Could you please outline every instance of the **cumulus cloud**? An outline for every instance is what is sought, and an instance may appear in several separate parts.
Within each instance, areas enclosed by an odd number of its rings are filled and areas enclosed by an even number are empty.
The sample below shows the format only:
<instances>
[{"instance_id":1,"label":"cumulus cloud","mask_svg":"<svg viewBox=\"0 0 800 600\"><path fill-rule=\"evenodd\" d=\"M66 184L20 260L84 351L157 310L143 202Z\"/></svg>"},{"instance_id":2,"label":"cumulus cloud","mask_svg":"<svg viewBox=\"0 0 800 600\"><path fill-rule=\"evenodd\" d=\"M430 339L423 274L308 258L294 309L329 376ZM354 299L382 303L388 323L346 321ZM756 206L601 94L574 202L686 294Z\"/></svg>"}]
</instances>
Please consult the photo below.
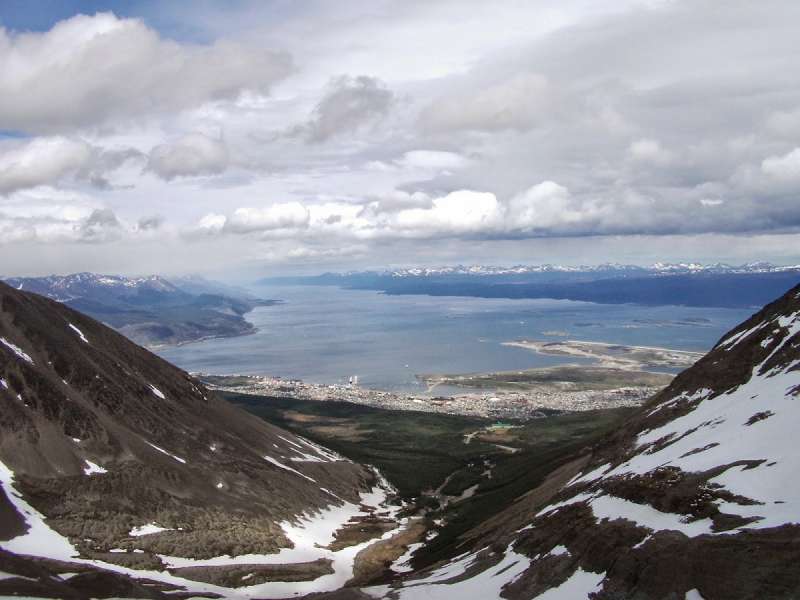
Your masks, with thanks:
<instances>
[{"instance_id":1,"label":"cumulus cloud","mask_svg":"<svg viewBox=\"0 0 800 600\"><path fill-rule=\"evenodd\" d=\"M37 138L0 153L0 195L6 195L14 191L54 182L67 175L87 166L92 156L92 151L89 145L82 141L72 140L62 137L52 137L50 138Z\"/></svg>"},{"instance_id":2,"label":"cumulus cloud","mask_svg":"<svg viewBox=\"0 0 800 600\"><path fill-rule=\"evenodd\" d=\"M569 225L585 223L590 216L586 207L577 202L571 195L568 189L552 181L546 181L531 187L525 191L511 198L508 205L508 227L513 230L546 232L553 229L559 229Z\"/></svg>"},{"instance_id":3,"label":"cumulus cloud","mask_svg":"<svg viewBox=\"0 0 800 600\"><path fill-rule=\"evenodd\" d=\"M474 130L485 131L514 130L527 130L544 119L552 118L550 111L553 93L547 80L544 76L534 73L520 73L502 81L493 83L482 89L457 89L441 96L425 107L420 114L420 122L425 128L436 131L443 130Z\"/></svg>"},{"instance_id":4,"label":"cumulus cloud","mask_svg":"<svg viewBox=\"0 0 800 600\"><path fill-rule=\"evenodd\" d=\"M291 130L293 135L301 135L311 142L323 142L339 134L354 131L383 117L389 110L394 100L394 94L377 78L365 76L352 77L348 76L340 76L331 80L323 97L316 106L308 122Z\"/></svg>"},{"instance_id":5,"label":"cumulus cloud","mask_svg":"<svg viewBox=\"0 0 800 600\"><path fill-rule=\"evenodd\" d=\"M276 204L263 208L237 208L225 224L225 229L232 232L239 233L264 232L285 229L301 229L307 227L310 219L310 213L304 205L298 202Z\"/></svg>"},{"instance_id":6,"label":"cumulus cloud","mask_svg":"<svg viewBox=\"0 0 800 600\"><path fill-rule=\"evenodd\" d=\"M47 187L39 187L25 192L18 192L10 196L0 204L0 230L9 234L0 239L0 243L19 241L46 243L98 243L112 241L130 232L112 210L87 197L61 191Z\"/></svg>"},{"instance_id":7,"label":"cumulus cloud","mask_svg":"<svg viewBox=\"0 0 800 600\"><path fill-rule=\"evenodd\" d=\"M317 248L305 246L298 246L291 249L286 253L285 257L292 260L311 260L315 261L334 258L340 258L345 257L350 258L364 255L369 249L364 245L350 245L346 246L333 248Z\"/></svg>"},{"instance_id":8,"label":"cumulus cloud","mask_svg":"<svg viewBox=\"0 0 800 600\"><path fill-rule=\"evenodd\" d=\"M156 146L150 152L146 169L154 173L163 179L170 180L180 177L219 174L227 168L229 160L228 149L222 140L214 139L200 133L190 133L184 135L173 142Z\"/></svg>"},{"instance_id":9,"label":"cumulus cloud","mask_svg":"<svg viewBox=\"0 0 800 600\"><path fill-rule=\"evenodd\" d=\"M784 155L778 156L772 156L763 160L761 166L762 171L769 176L782 180L796 180L800 181L800 148L796 148Z\"/></svg>"},{"instance_id":10,"label":"cumulus cloud","mask_svg":"<svg viewBox=\"0 0 800 600\"><path fill-rule=\"evenodd\" d=\"M245 89L265 94L274 82L288 74L291 68L289 56L228 41L218 41L210 45L182 44L162 37L140 20L119 18L110 13L100 13L93 16L78 15L58 23L48 31L19 33L0 28L0 128L28 131L52 131L101 123L112 117L128 117L191 108L208 101L235 98Z\"/></svg>"},{"instance_id":11,"label":"cumulus cloud","mask_svg":"<svg viewBox=\"0 0 800 600\"><path fill-rule=\"evenodd\" d=\"M414 235L429 235L435 233L448 235L477 233L491 231L500 225L502 218L502 208L495 195L491 193L468 190L460 190L432 200L431 208L412 208L401 211L392 217L388 224L393 230Z\"/></svg>"}]
</instances>

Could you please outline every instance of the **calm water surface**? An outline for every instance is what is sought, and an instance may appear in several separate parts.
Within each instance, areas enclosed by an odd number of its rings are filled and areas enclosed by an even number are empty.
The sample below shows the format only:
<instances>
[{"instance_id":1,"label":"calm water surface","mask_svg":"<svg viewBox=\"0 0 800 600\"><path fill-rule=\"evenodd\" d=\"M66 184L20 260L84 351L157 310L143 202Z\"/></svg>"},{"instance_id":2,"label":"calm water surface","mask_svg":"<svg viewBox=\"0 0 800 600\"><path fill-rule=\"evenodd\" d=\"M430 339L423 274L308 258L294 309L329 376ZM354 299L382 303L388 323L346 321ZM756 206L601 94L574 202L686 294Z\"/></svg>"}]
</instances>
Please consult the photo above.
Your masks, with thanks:
<instances>
[{"instance_id":1,"label":"calm water surface","mask_svg":"<svg viewBox=\"0 0 800 600\"><path fill-rule=\"evenodd\" d=\"M419 391L423 389L414 376L418 373L457 373L512 370L563 363L565 358L542 356L526 350L500 345L513 339L570 339L707 351L725 332L751 314L752 310L665 306L607 305L558 300L519 300L415 296L387 296L377 292L340 289L326 286L270 286L253 289L261 297L281 299L284 304L257 308L246 316L259 330L253 335L208 341L158 350L161 356L187 370L219 374L259 374L301 379L318 383L343 383L357 373L361 385L383 389Z\"/></svg>"}]
</instances>

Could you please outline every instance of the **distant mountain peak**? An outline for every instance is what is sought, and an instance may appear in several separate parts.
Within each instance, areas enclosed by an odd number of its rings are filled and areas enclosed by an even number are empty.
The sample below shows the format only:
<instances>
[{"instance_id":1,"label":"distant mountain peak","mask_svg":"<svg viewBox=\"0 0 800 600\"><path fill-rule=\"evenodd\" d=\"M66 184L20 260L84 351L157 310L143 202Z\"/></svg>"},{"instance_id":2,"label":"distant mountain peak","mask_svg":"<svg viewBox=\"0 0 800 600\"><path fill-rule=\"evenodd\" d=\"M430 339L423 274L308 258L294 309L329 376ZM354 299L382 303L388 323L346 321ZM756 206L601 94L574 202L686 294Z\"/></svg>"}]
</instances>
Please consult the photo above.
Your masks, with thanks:
<instances>
[{"instance_id":1,"label":"distant mountain peak","mask_svg":"<svg viewBox=\"0 0 800 600\"><path fill-rule=\"evenodd\" d=\"M704 264L699 262L657 262L648 266L643 266L608 262L594 265L565 265L545 263L539 264L504 266L475 264L431 267L412 267L387 270L381 273L395 277L422 277L456 275L469 275L482 276L546 273L649 273L670 273L681 274L704 273L762 273L780 271L790 269L800 269L800 266L779 266L766 262L753 262L736 266L723 263ZM358 272L351 272L347 275L355 274Z\"/></svg>"}]
</instances>

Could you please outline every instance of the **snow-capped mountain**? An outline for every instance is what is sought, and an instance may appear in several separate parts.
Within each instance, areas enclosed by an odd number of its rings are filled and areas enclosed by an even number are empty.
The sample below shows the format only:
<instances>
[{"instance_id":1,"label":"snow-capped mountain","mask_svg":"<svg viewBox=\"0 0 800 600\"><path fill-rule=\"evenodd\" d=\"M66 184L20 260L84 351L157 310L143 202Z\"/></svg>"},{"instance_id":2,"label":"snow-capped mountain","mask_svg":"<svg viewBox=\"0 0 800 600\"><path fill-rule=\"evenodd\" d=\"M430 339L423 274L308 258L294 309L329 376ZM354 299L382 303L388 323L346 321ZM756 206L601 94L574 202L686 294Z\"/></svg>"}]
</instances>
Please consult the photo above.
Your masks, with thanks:
<instances>
[{"instance_id":1,"label":"snow-capped mountain","mask_svg":"<svg viewBox=\"0 0 800 600\"><path fill-rule=\"evenodd\" d=\"M105 275L90 273L77 273L63 276L9 278L4 281L14 289L36 293L66 304L113 327L137 343L148 345L183 343L213 337L225 337L253 333L254 327L242 316L257 306L271 303L251 297L245 292L196 277L177 278L173 281L156 275L132 278L116 275Z\"/></svg>"},{"instance_id":2,"label":"snow-capped mountain","mask_svg":"<svg viewBox=\"0 0 800 600\"><path fill-rule=\"evenodd\" d=\"M103 295L123 296L127 297L147 292L167 295L172 294L179 295L183 292L176 286L166 279L156 275L132 278L116 275L105 275L83 272L63 276L55 275L40 277L20 277L3 279L7 284L19 290L23 290L40 294L61 302L65 302L73 299Z\"/></svg>"},{"instance_id":3,"label":"snow-capped mountain","mask_svg":"<svg viewBox=\"0 0 800 600\"><path fill-rule=\"evenodd\" d=\"M727 334L705 357L680 375L616 433L588 451L572 457L511 506L461 537L453 558L407 577L404 582L370 590L376 596L401 600L427 598L462 600L484 598L567 600L583 599L711 600L800 598L800 482L800 456L794 443L800 421L800 285Z\"/></svg>"},{"instance_id":4,"label":"snow-capped mountain","mask_svg":"<svg viewBox=\"0 0 800 600\"><path fill-rule=\"evenodd\" d=\"M0 283L0 597L17 596L62 598L117 597L160 598L205 595L209 597L287 597L299 590L315 591L338 588L352 576L353 557L362 548L355 543L340 549L329 547L336 531L352 520L362 528L387 498L388 487L377 474L305 439L270 425L218 398L195 379L94 320L59 303Z\"/></svg>"},{"instance_id":5,"label":"snow-capped mountain","mask_svg":"<svg viewBox=\"0 0 800 600\"><path fill-rule=\"evenodd\" d=\"M518 265L509 267L486 265L427 267L414 267L385 271L384 273L398 278L409 277L426 277L452 275L490 276L495 275L516 275L542 273L618 273L641 274L664 274L669 273L680 274L703 273L767 273L791 270L800 270L800 265L790 266L778 266L764 262L754 262L736 266L722 263L705 264L697 263L666 263L658 262L648 266L642 266L614 263L606 263L598 265L584 265L572 266L545 264L537 265Z\"/></svg>"}]
</instances>

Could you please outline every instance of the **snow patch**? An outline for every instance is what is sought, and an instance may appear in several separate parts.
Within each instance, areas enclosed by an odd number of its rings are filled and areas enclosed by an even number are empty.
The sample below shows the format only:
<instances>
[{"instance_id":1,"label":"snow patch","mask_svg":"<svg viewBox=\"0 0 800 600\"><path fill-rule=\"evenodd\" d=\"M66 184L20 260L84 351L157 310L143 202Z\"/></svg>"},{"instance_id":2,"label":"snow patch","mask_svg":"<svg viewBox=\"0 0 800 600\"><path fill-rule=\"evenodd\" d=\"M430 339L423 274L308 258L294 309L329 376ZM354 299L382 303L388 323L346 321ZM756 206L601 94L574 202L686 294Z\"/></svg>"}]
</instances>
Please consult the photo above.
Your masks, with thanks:
<instances>
[{"instance_id":1,"label":"snow patch","mask_svg":"<svg viewBox=\"0 0 800 600\"><path fill-rule=\"evenodd\" d=\"M538 600L576 600L588 598L590 593L598 592L605 577L605 572L600 574L584 571L579 567L566 581L556 588L552 588L535 597Z\"/></svg>"},{"instance_id":2,"label":"snow patch","mask_svg":"<svg viewBox=\"0 0 800 600\"><path fill-rule=\"evenodd\" d=\"M269 456L262 457L267 461L276 466L280 468L298 475L314 483L317 481L293 468L288 466Z\"/></svg>"},{"instance_id":3,"label":"snow patch","mask_svg":"<svg viewBox=\"0 0 800 600\"><path fill-rule=\"evenodd\" d=\"M83 470L85 475L89 476L95 474L104 474L108 472L106 469L88 460L85 460L86 466Z\"/></svg>"},{"instance_id":4,"label":"snow patch","mask_svg":"<svg viewBox=\"0 0 800 600\"><path fill-rule=\"evenodd\" d=\"M163 400L167 399L166 398L164 394L158 388L151 384L148 384L153 394L159 398Z\"/></svg>"},{"instance_id":5,"label":"snow patch","mask_svg":"<svg viewBox=\"0 0 800 600\"><path fill-rule=\"evenodd\" d=\"M4 345L13 352L16 356L32 365L34 364L33 359L19 347L9 341L3 337L0 337L0 344Z\"/></svg>"},{"instance_id":6,"label":"snow patch","mask_svg":"<svg viewBox=\"0 0 800 600\"><path fill-rule=\"evenodd\" d=\"M136 537L158 533L165 531L172 531L172 529L161 527L154 523L145 524L145 525L133 528L128 534L129 536Z\"/></svg>"},{"instance_id":7,"label":"snow patch","mask_svg":"<svg viewBox=\"0 0 800 600\"><path fill-rule=\"evenodd\" d=\"M60 560L69 560L78 555L78 552L68 540L50 528L46 523L45 517L30 505L14 487L14 473L0 461L0 484L10 502L24 519L28 527L27 532L8 541L0 541L0 548L18 554L27 554L52 558Z\"/></svg>"},{"instance_id":8,"label":"snow patch","mask_svg":"<svg viewBox=\"0 0 800 600\"><path fill-rule=\"evenodd\" d=\"M504 587L515 580L529 567L531 561L528 557L514 552L510 544L502 559L498 563L467 579L452 583L447 582L462 574L474 564L477 553L470 554L433 572L430 576L420 580L408 581L405 587L390 591L396 594L399 600L462 600L471 598L480 599L499 598ZM384 588L367 588L366 592L377 592L384 595L391 590Z\"/></svg>"},{"instance_id":9,"label":"snow patch","mask_svg":"<svg viewBox=\"0 0 800 600\"><path fill-rule=\"evenodd\" d=\"M146 443L158 451L166 455L183 464L186 464L186 460L177 456L150 442L145 440Z\"/></svg>"},{"instance_id":10,"label":"snow patch","mask_svg":"<svg viewBox=\"0 0 800 600\"><path fill-rule=\"evenodd\" d=\"M85 343L89 344L88 340L80 329L73 324L68 322L68 326L76 333L77 333L81 340Z\"/></svg>"}]
</instances>

